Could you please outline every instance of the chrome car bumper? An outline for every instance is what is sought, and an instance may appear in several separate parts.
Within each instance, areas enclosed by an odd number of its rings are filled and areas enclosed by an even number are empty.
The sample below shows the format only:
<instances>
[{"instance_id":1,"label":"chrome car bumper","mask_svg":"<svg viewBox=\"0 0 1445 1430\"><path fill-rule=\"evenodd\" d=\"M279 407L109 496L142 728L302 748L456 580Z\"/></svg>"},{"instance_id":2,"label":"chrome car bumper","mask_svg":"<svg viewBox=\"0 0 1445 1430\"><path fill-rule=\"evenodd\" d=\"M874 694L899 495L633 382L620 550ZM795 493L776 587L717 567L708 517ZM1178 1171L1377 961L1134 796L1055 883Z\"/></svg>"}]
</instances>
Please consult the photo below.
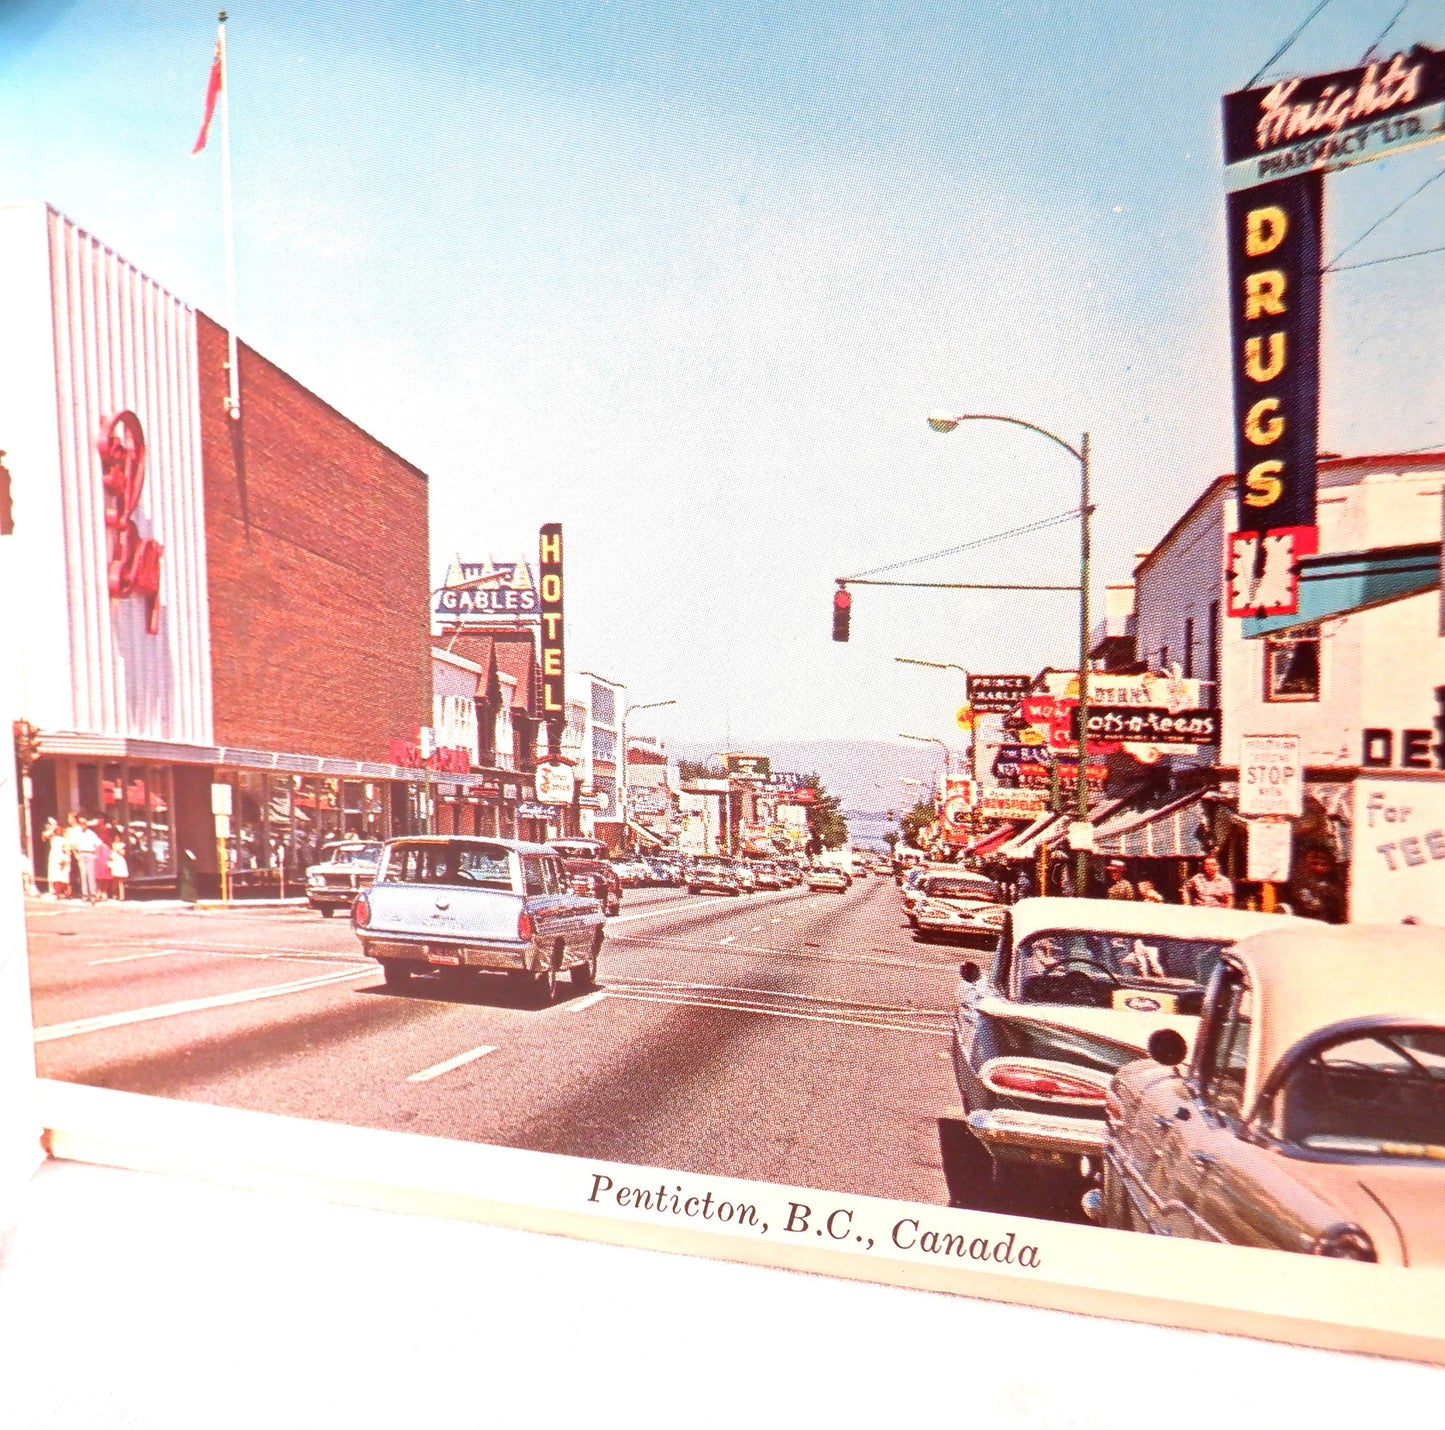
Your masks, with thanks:
<instances>
[{"instance_id":1,"label":"chrome car bumper","mask_svg":"<svg viewBox=\"0 0 1445 1430\"><path fill-rule=\"evenodd\" d=\"M993 1153L1010 1160L1031 1160L1074 1165L1080 1156L1102 1154L1106 1126L1103 1122L1009 1109L982 1109L969 1113L967 1120L968 1130Z\"/></svg>"},{"instance_id":2,"label":"chrome car bumper","mask_svg":"<svg viewBox=\"0 0 1445 1430\"><path fill-rule=\"evenodd\" d=\"M495 971L536 971L540 966L540 956L534 943L503 944L499 943L454 943L436 940L404 940L392 937L364 939L362 953L371 959L405 961L429 967L461 967Z\"/></svg>"}]
</instances>

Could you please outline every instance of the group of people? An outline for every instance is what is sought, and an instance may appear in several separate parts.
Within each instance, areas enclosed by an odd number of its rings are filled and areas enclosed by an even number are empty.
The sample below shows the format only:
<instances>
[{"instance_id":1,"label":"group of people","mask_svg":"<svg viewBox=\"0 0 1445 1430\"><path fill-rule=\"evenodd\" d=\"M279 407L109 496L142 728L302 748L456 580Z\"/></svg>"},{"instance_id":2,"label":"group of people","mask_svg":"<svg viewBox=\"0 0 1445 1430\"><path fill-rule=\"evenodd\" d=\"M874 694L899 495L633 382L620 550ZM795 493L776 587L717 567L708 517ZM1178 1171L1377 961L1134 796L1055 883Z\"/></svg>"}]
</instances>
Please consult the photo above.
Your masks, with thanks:
<instances>
[{"instance_id":1,"label":"group of people","mask_svg":"<svg viewBox=\"0 0 1445 1430\"><path fill-rule=\"evenodd\" d=\"M94 903L106 898L124 900L126 882L130 875L127 845L124 836L98 820L88 820L71 811L63 827L54 817L47 820L40 837L46 848L46 889L41 896L50 899L72 898Z\"/></svg>"},{"instance_id":2,"label":"group of people","mask_svg":"<svg viewBox=\"0 0 1445 1430\"><path fill-rule=\"evenodd\" d=\"M1218 858L1211 854L1202 859L1202 868L1185 882L1181 891L1183 904L1199 907L1235 908L1235 889L1233 881L1222 873ZM1127 867L1123 859L1112 859L1107 866L1108 882L1106 898L1164 903L1164 897L1150 880L1142 878L1132 883L1127 877Z\"/></svg>"}]
</instances>

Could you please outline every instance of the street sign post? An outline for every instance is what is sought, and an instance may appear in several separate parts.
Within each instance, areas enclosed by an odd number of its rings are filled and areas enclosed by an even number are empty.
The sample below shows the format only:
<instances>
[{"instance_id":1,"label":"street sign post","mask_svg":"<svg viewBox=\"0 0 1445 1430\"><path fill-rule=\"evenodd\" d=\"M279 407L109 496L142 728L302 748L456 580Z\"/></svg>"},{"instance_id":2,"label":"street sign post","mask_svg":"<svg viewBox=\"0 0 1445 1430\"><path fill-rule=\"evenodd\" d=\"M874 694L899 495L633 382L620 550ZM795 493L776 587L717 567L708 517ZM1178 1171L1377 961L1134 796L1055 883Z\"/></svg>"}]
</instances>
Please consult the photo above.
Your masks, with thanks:
<instances>
[{"instance_id":1,"label":"street sign post","mask_svg":"<svg viewBox=\"0 0 1445 1430\"><path fill-rule=\"evenodd\" d=\"M1245 735L1241 737L1238 809L1243 817L1283 816L1297 818L1303 815L1303 782L1300 755L1300 738L1296 735Z\"/></svg>"}]
</instances>

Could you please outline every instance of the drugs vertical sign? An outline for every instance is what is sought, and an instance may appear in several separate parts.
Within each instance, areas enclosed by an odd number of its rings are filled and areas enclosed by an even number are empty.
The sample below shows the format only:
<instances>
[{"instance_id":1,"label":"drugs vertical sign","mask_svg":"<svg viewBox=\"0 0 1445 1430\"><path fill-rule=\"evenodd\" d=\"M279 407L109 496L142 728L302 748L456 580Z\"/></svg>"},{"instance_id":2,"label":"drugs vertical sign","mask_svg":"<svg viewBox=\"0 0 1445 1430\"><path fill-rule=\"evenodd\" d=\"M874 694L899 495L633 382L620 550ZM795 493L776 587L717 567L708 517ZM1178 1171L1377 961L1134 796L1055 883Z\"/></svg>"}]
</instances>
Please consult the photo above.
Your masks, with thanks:
<instances>
[{"instance_id":1,"label":"drugs vertical sign","mask_svg":"<svg viewBox=\"0 0 1445 1430\"><path fill-rule=\"evenodd\" d=\"M547 523L539 529L539 587L541 630L540 654L541 674L541 717L546 723L559 725L565 717L564 589L562 528L560 523Z\"/></svg>"}]
</instances>

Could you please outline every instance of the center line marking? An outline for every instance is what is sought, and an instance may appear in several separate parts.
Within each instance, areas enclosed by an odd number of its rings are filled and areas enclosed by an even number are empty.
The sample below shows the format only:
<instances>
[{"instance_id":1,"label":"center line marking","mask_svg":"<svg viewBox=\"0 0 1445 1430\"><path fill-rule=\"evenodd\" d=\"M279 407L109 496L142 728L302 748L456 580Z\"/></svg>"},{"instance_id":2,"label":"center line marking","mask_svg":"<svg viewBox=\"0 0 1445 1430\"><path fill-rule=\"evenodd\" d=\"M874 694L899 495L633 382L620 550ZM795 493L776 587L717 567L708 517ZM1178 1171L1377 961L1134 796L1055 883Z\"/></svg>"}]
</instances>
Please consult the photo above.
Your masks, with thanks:
<instances>
[{"instance_id":1,"label":"center line marking","mask_svg":"<svg viewBox=\"0 0 1445 1430\"><path fill-rule=\"evenodd\" d=\"M495 1046L483 1045L408 1076L406 1080L415 1083L430 1080L498 1050Z\"/></svg>"},{"instance_id":2,"label":"center line marking","mask_svg":"<svg viewBox=\"0 0 1445 1430\"><path fill-rule=\"evenodd\" d=\"M110 957L88 961L87 966L93 967L168 956L182 956L185 951L177 949L167 949L158 951L139 953Z\"/></svg>"},{"instance_id":3,"label":"center line marking","mask_svg":"<svg viewBox=\"0 0 1445 1430\"><path fill-rule=\"evenodd\" d=\"M577 1011L594 1005L608 997L607 989L600 989L579 999L570 1001L559 1006L562 1011Z\"/></svg>"},{"instance_id":4,"label":"center line marking","mask_svg":"<svg viewBox=\"0 0 1445 1430\"><path fill-rule=\"evenodd\" d=\"M363 969L334 973L284 984L183 1001L125 1012L97 1016L34 1029L34 1042L40 1043L121 1026L171 1017L187 1013L238 1005L353 980L362 976L374 976L375 969L368 967Z\"/></svg>"},{"instance_id":5,"label":"center line marking","mask_svg":"<svg viewBox=\"0 0 1445 1430\"><path fill-rule=\"evenodd\" d=\"M726 946L735 942L736 934L722 938L719 942L720 946Z\"/></svg>"}]
</instances>

